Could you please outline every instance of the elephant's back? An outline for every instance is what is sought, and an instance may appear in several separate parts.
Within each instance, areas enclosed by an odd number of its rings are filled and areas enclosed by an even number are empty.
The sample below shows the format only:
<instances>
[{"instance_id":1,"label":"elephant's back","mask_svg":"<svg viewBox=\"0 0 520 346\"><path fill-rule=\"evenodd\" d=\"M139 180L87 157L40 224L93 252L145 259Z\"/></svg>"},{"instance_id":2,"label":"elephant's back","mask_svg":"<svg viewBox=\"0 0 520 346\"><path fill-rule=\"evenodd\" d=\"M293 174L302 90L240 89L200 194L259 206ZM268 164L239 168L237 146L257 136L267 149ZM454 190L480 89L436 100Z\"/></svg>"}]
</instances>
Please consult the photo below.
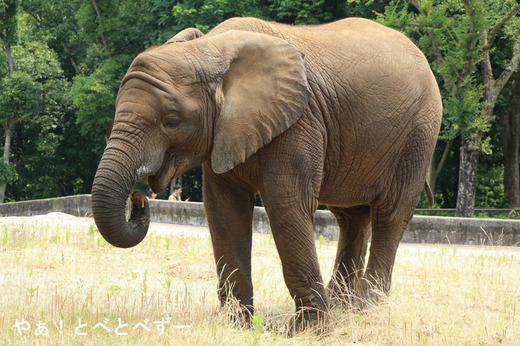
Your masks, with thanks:
<instances>
[{"instance_id":1,"label":"elephant's back","mask_svg":"<svg viewBox=\"0 0 520 346\"><path fill-rule=\"evenodd\" d=\"M304 25L300 26L277 23L249 17L239 17L225 20L205 36L213 36L229 30L241 30L261 33L284 39L296 47L305 54L305 59L309 66L311 73L332 72L342 79L356 77L355 74L364 73L366 65L369 72L374 70L374 66L378 67L378 71L392 71L395 75L402 74L409 75L408 71L413 70L415 75L422 72L425 78L434 81L427 60L419 49L404 35L397 31L367 19L352 17L321 25Z\"/></svg>"},{"instance_id":2,"label":"elephant's back","mask_svg":"<svg viewBox=\"0 0 520 346\"><path fill-rule=\"evenodd\" d=\"M408 113L414 113L416 108L421 107L424 102L432 102L432 108L442 109L437 83L426 58L413 42L400 32L370 20L352 17L326 24L303 26L298 26L265 21L256 18L240 17L226 20L206 35L216 35L229 30L241 30L261 33L284 39L296 47L305 54L305 61L307 68L307 77L317 103L322 103L319 107L329 113L323 116L350 119L369 113L376 114L375 118L386 119L395 115L387 112L404 98ZM363 109L355 115L345 113L346 109ZM441 113L435 115L439 124Z\"/></svg>"},{"instance_id":3,"label":"elephant's back","mask_svg":"<svg viewBox=\"0 0 520 346\"><path fill-rule=\"evenodd\" d=\"M340 99L351 100L358 95L364 95L368 91L391 99L408 94L415 100L421 94L428 98L437 98L436 102L441 103L437 84L426 58L413 42L400 32L370 20L352 17L326 24L301 26L282 24L249 17L239 17L225 20L205 36L212 36L231 30L239 30L262 33L284 39L304 53L309 83L318 90L325 91L332 87L343 91L344 95L335 95ZM354 101L363 102L362 98ZM342 100L338 100L339 107Z\"/></svg>"},{"instance_id":4,"label":"elephant's back","mask_svg":"<svg viewBox=\"0 0 520 346\"><path fill-rule=\"evenodd\" d=\"M406 36L395 30L368 19L352 17L325 24L315 25L292 25L272 22L250 17L235 17L222 22L205 36L213 36L231 30L238 30L262 33L284 39L298 48L307 55L324 55L324 49L330 48L330 51L334 51L340 55L342 50L348 49L355 52L370 51L377 49L382 45L388 48L406 50L418 50L415 46Z\"/></svg>"}]
</instances>

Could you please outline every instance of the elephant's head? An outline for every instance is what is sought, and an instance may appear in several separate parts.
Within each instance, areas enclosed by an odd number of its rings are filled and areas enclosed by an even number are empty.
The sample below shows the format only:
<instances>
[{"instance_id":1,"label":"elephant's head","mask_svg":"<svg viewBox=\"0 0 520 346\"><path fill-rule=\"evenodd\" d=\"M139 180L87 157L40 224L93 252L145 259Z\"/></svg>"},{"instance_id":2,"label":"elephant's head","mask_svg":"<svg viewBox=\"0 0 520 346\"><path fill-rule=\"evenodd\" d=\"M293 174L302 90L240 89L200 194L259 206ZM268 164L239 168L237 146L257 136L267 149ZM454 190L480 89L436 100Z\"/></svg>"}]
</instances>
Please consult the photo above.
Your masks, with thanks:
<instances>
[{"instance_id":1,"label":"elephant's head","mask_svg":"<svg viewBox=\"0 0 520 346\"><path fill-rule=\"evenodd\" d=\"M191 168L209 160L215 173L221 174L241 163L297 121L307 106L309 93L302 53L282 39L261 34L237 31L229 31L218 35L198 38L184 42L177 41L147 50L134 60L122 82L116 102L116 111L113 128L95 177L92 192L92 211L99 231L108 242L117 247L129 247L137 245L146 235L149 222L148 202L138 195L131 198L133 204L132 213L128 221L125 216L126 202L136 180L147 177L150 186L156 193L164 190L172 180Z\"/></svg>"}]
</instances>

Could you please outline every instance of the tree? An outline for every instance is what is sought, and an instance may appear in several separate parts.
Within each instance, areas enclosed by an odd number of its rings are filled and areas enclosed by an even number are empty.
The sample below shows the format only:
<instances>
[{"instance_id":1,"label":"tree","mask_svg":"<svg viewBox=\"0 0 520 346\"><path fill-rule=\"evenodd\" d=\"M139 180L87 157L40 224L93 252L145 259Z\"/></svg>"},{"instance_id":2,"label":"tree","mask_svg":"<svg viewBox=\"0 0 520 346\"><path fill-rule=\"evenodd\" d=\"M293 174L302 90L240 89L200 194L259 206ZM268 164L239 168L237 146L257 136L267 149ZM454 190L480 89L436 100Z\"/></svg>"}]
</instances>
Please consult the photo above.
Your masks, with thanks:
<instances>
[{"instance_id":1,"label":"tree","mask_svg":"<svg viewBox=\"0 0 520 346\"><path fill-rule=\"evenodd\" d=\"M80 73L80 64L86 55L86 49L87 45L85 39L81 36L76 16L82 0L24 0L20 5L21 9L27 16L26 20L32 29L33 38L38 37L39 41L46 42L48 47L55 51L64 73L68 80L71 80L73 76Z\"/></svg>"},{"instance_id":2,"label":"tree","mask_svg":"<svg viewBox=\"0 0 520 346\"><path fill-rule=\"evenodd\" d=\"M347 3L342 0L239 0L185 0L181 1L169 0L152 0L154 12L160 17L159 24L165 28L170 36L188 27L195 27L204 32L208 31L226 19L237 16L252 16L263 19L298 25L305 24L319 24L346 17L347 11Z\"/></svg>"},{"instance_id":3,"label":"tree","mask_svg":"<svg viewBox=\"0 0 520 346\"><path fill-rule=\"evenodd\" d=\"M433 1L410 0L408 4L392 3L380 18L383 23L399 28L415 39L419 46L431 59L433 68L443 85L444 113L444 126L441 138L449 143L457 136L461 137L459 176L457 200L457 216L472 217L474 212L477 168L480 153L491 153L490 140L486 135L495 119L494 110L497 98L520 62L520 19L517 15L520 9L520 5L511 0L503 1L464 0L463 3L455 0ZM491 63L494 48L497 39L508 40L512 47L509 58L501 64L501 71L495 79L496 72Z\"/></svg>"},{"instance_id":4,"label":"tree","mask_svg":"<svg viewBox=\"0 0 520 346\"><path fill-rule=\"evenodd\" d=\"M17 62L11 80L17 80L16 85L9 85L5 88L9 107L16 116L16 125L13 130L11 157L19 177L17 181L12 183L6 196L18 196L17 200L32 198L41 198L58 196L64 193L61 185L66 185L66 179L60 179L64 172L76 172L76 170L66 166L70 163L61 154L62 144L65 140L64 127L70 120L66 117L71 108L71 103L68 97L68 91L71 85L65 78L55 52L48 47L44 42L31 41L32 33L27 27L24 16L20 21L20 40L21 44L13 47L13 60ZM78 159L76 166L81 165Z\"/></svg>"},{"instance_id":5,"label":"tree","mask_svg":"<svg viewBox=\"0 0 520 346\"><path fill-rule=\"evenodd\" d=\"M0 122L5 126L5 142L3 160L0 166L0 202L4 202L7 184L13 182L18 177L14 165L10 162L12 138L15 123L20 121L35 114L40 106L41 100L38 96L39 90L38 85L32 80L28 74L20 71L11 71L10 75L0 80L0 88L2 92L0 95L0 108L2 111Z\"/></svg>"},{"instance_id":6,"label":"tree","mask_svg":"<svg viewBox=\"0 0 520 346\"><path fill-rule=\"evenodd\" d=\"M24 82L20 80L14 81L8 81L12 78L14 69L13 64L11 48L17 41L17 13L18 1L14 0L0 0L0 40L4 43L8 64L8 71L6 79L2 83L5 89L10 84L19 86L16 82ZM3 116L3 123L5 130L5 140L3 158L0 173L0 203L4 201L7 183L13 179L12 169L9 164L9 158L12 134L14 124L16 117L11 115L10 117ZM5 103L9 101L4 94L2 102L4 102L4 107L9 107L10 105ZM20 95L12 95L13 98Z\"/></svg>"},{"instance_id":7,"label":"tree","mask_svg":"<svg viewBox=\"0 0 520 346\"><path fill-rule=\"evenodd\" d=\"M264 16L272 20L292 24L300 25L319 24L333 21L345 17L347 13L347 2L340 0L269 0L265 1L259 1L266 4L259 7L264 9Z\"/></svg>"},{"instance_id":8,"label":"tree","mask_svg":"<svg viewBox=\"0 0 520 346\"><path fill-rule=\"evenodd\" d=\"M110 132L112 120L114 116L115 108L115 100L121 77L121 66L112 59L107 59L104 64L88 76L79 75L74 78L74 82L70 90L74 105L76 109L77 121L82 135L89 139L92 151L101 156Z\"/></svg>"},{"instance_id":9,"label":"tree","mask_svg":"<svg viewBox=\"0 0 520 346\"><path fill-rule=\"evenodd\" d=\"M520 183L519 160L520 126L520 73L517 73L517 77L515 81L515 88L510 98L511 102L510 109L500 116L500 120L502 135L501 137L504 156L504 185L509 204L512 206L516 206L520 205Z\"/></svg>"},{"instance_id":10,"label":"tree","mask_svg":"<svg viewBox=\"0 0 520 346\"><path fill-rule=\"evenodd\" d=\"M160 16L159 22L161 26L166 28L170 37L178 32L188 27L195 27L204 32L208 31L226 19L237 16L250 16L263 17L256 0L185 0L181 1L163 0L152 0L154 8Z\"/></svg>"},{"instance_id":11,"label":"tree","mask_svg":"<svg viewBox=\"0 0 520 346\"><path fill-rule=\"evenodd\" d=\"M89 2L83 2L75 15L82 35L87 44L86 55L79 66L82 73L74 76L71 94L77 115L77 122L81 130L81 134L90 140L92 151L100 157L106 144L115 110L115 100L120 82L128 66L136 55L157 41L158 33L157 25L151 13L151 2L144 0L98 0Z\"/></svg>"},{"instance_id":12,"label":"tree","mask_svg":"<svg viewBox=\"0 0 520 346\"><path fill-rule=\"evenodd\" d=\"M37 87L32 97L41 101L38 107L32 108L34 112L18 120L12 134L11 160L16 169L18 179L10 184L6 196L7 201L52 197L90 192L93 176L97 166L98 157L93 153L91 143L80 132L70 96L71 78L85 68L84 61L88 58L86 41L79 33L77 21L75 17L82 0L25 0L18 6L19 46L13 47L15 70L26 72ZM0 66L3 66L2 56L0 53Z\"/></svg>"},{"instance_id":13,"label":"tree","mask_svg":"<svg viewBox=\"0 0 520 346\"><path fill-rule=\"evenodd\" d=\"M14 0L0 0L0 39L3 43L5 47L8 63L8 75L12 74L13 70L13 65L11 53L11 46L17 43L17 19L16 17L17 13L18 1Z\"/></svg>"}]
</instances>

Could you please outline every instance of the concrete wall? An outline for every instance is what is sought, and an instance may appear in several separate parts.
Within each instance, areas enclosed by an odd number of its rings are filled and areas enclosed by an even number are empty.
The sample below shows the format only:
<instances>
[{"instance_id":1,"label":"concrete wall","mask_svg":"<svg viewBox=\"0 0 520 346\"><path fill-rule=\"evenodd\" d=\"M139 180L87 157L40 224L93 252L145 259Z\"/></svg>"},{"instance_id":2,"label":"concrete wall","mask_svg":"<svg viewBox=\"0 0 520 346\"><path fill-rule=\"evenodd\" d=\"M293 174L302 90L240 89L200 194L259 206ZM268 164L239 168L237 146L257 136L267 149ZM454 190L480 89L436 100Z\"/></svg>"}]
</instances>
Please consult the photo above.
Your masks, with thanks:
<instances>
[{"instance_id":1,"label":"concrete wall","mask_svg":"<svg viewBox=\"0 0 520 346\"><path fill-rule=\"evenodd\" d=\"M516 246L520 244L520 220L484 219L459 218L427 216L414 216L405 233L402 241L412 243L448 244L489 245L505 245ZM66 197L0 204L0 216L27 216L45 214L52 212L62 212L76 216L91 216L90 209L90 195L79 195ZM176 202L161 200L150 200L152 222L156 222L200 226L207 226L203 204L195 202ZM318 210L315 216L315 228L317 238L321 235L327 238L336 240L338 235L338 227L335 219L330 212ZM264 208L254 207L254 232L265 233L270 232L269 224Z\"/></svg>"},{"instance_id":2,"label":"concrete wall","mask_svg":"<svg viewBox=\"0 0 520 346\"><path fill-rule=\"evenodd\" d=\"M46 214L52 212L61 212L76 216L91 216L91 210L90 203L91 199L90 195L79 195L75 196L71 196L55 198L16 202L0 204L0 216L29 216Z\"/></svg>"}]
</instances>

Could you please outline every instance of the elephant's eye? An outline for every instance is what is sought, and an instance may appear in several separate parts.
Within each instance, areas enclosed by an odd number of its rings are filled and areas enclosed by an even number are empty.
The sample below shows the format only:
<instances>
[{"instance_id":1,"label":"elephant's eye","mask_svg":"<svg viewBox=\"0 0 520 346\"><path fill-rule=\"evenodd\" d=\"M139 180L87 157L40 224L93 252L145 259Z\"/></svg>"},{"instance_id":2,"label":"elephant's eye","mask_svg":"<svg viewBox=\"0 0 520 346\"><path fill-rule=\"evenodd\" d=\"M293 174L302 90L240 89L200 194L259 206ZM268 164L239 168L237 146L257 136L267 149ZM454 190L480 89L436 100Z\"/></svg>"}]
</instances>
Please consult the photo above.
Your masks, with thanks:
<instances>
[{"instance_id":1,"label":"elephant's eye","mask_svg":"<svg viewBox=\"0 0 520 346\"><path fill-rule=\"evenodd\" d=\"M179 119L178 116L174 115L168 115L164 120L164 126L169 128L173 128L177 127L179 123Z\"/></svg>"}]
</instances>

